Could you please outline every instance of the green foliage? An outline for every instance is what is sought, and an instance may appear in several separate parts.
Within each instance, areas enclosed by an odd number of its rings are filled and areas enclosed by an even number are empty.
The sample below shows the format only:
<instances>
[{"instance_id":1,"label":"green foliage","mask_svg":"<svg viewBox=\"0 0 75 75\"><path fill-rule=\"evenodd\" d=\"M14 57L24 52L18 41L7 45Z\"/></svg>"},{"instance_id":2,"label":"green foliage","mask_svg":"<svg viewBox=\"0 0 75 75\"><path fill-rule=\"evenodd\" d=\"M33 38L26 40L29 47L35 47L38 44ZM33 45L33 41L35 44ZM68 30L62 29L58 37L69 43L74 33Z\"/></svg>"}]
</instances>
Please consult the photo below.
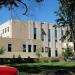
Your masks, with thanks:
<instances>
[{"instance_id":1,"label":"green foliage","mask_svg":"<svg viewBox=\"0 0 75 75\"><path fill-rule=\"evenodd\" d=\"M5 50L3 47L1 48L0 49L0 54L3 54Z\"/></svg>"},{"instance_id":2,"label":"green foliage","mask_svg":"<svg viewBox=\"0 0 75 75\"><path fill-rule=\"evenodd\" d=\"M36 54L38 57L39 59L41 56L42 48L40 48L36 50Z\"/></svg>"},{"instance_id":3,"label":"green foliage","mask_svg":"<svg viewBox=\"0 0 75 75\"><path fill-rule=\"evenodd\" d=\"M57 58L53 58L52 57L51 62L59 62L59 59Z\"/></svg>"},{"instance_id":4,"label":"green foliage","mask_svg":"<svg viewBox=\"0 0 75 75\"><path fill-rule=\"evenodd\" d=\"M73 56L73 50L69 47L65 48L63 48L62 54L65 58L69 58L67 57Z\"/></svg>"},{"instance_id":5,"label":"green foliage","mask_svg":"<svg viewBox=\"0 0 75 75\"><path fill-rule=\"evenodd\" d=\"M59 4L59 8L57 12L56 13L59 18L57 20L57 25L60 27L67 27L66 33L65 34L62 38L66 39L67 36L68 38L68 40L74 42L75 44L75 16L74 18L75 14L75 0L58 0Z\"/></svg>"}]
</instances>

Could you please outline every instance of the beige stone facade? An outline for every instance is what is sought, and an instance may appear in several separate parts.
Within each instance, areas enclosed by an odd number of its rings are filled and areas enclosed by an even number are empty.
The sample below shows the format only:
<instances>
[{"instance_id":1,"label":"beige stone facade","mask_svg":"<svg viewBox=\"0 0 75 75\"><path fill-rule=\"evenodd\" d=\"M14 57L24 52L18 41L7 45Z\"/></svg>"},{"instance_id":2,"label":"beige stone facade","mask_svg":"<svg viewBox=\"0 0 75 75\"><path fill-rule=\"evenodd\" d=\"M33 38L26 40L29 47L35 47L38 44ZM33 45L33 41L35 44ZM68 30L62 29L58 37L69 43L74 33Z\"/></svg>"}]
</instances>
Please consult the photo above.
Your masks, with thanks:
<instances>
[{"instance_id":1,"label":"beige stone facade","mask_svg":"<svg viewBox=\"0 0 75 75\"><path fill-rule=\"evenodd\" d=\"M11 20L1 25L0 26L0 49L2 46L5 50L4 54L2 54L1 53L0 58L12 58L14 54L16 58L17 58L20 54L22 58L26 58L30 56L31 58L35 58L38 57L36 53L38 52L38 49L41 56L42 57L52 57L59 56L61 55L62 47L62 41L60 39L61 37L64 33L64 28L60 29L62 28L58 28L54 29L56 28L52 25L54 24L43 23L37 22L27 21Z\"/></svg>"}]
</instances>

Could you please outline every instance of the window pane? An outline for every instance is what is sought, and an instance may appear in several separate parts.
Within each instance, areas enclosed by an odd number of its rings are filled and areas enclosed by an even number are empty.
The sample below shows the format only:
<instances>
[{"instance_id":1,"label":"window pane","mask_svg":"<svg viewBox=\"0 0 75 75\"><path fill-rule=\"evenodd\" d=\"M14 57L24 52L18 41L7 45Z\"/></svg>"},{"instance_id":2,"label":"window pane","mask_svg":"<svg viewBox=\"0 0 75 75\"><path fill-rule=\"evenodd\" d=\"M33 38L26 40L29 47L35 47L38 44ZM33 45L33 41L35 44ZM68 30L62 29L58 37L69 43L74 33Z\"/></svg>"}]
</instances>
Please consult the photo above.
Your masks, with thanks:
<instances>
[{"instance_id":1,"label":"window pane","mask_svg":"<svg viewBox=\"0 0 75 75\"><path fill-rule=\"evenodd\" d=\"M55 40L57 43L57 30L55 28Z\"/></svg>"},{"instance_id":2,"label":"window pane","mask_svg":"<svg viewBox=\"0 0 75 75\"><path fill-rule=\"evenodd\" d=\"M26 52L26 46L27 45L23 44L23 52Z\"/></svg>"},{"instance_id":3,"label":"window pane","mask_svg":"<svg viewBox=\"0 0 75 75\"><path fill-rule=\"evenodd\" d=\"M5 29L5 34L6 32L6 27Z\"/></svg>"},{"instance_id":4,"label":"window pane","mask_svg":"<svg viewBox=\"0 0 75 75\"><path fill-rule=\"evenodd\" d=\"M9 27L7 27L7 31L9 32Z\"/></svg>"},{"instance_id":5,"label":"window pane","mask_svg":"<svg viewBox=\"0 0 75 75\"><path fill-rule=\"evenodd\" d=\"M31 52L31 45L28 45L28 52Z\"/></svg>"},{"instance_id":6,"label":"window pane","mask_svg":"<svg viewBox=\"0 0 75 75\"><path fill-rule=\"evenodd\" d=\"M36 45L34 45L33 48L34 48L34 52L36 52Z\"/></svg>"},{"instance_id":7,"label":"window pane","mask_svg":"<svg viewBox=\"0 0 75 75\"><path fill-rule=\"evenodd\" d=\"M48 40L49 42L51 38L50 29L48 29Z\"/></svg>"},{"instance_id":8,"label":"window pane","mask_svg":"<svg viewBox=\"0 0 75 75\"><path fill-rule=\"evenodd\" d=\"M34 39L36 39L36 28L34 26L34 32L33 30L34 34Z\"/></svg>"},{"instance_id":9,"label":"window pane","mask_svg":"<svg viewBox=\"0 0 75 75\"><path fill-rule=\"evenodd\" d=\"M12 46L12 44L8 44L8 52L11 52Z\"/></svg>"},{"instance_id":10,"label":"window pane","mask_svg":"<svg viewBox=\"0 0 75 75\"><path fill-rule=\"evenodd\" d=\"M44 52L44 48L42 46L42 52Z\"/></svg>"},{"instance_id":11,"label":"window pane","mask_svg":"<svg viewBox=\"0 0 75 75\"><path fill-rule=\"evenodd\" d=\"M58 53L56 49L55 52L55 56L58 56Z\"/></svg>"},{"instance_id":12,"label":"window pane","mask_svg":"<svg viewBox=\"0 0 75 75\"><path fill-rule=\"evenodd\" d=\"M51 48L48 48L48 57L51 57Z\"/></svg>"}]
</instances>

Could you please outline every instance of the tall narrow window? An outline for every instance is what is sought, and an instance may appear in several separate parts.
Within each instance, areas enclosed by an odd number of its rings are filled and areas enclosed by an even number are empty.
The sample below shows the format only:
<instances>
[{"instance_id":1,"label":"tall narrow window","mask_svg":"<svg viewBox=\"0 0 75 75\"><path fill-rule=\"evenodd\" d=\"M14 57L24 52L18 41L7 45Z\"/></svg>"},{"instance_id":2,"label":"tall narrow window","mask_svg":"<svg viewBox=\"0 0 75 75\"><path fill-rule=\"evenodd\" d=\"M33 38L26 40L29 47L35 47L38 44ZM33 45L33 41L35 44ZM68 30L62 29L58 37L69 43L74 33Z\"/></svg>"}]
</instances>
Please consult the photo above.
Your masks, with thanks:
<instances>
[{"instance_id":1,"label":"tall narrow window","mask_svg":"<svg viewBox=\"0 0 75 75\"><path fill-rule=\"evenodd\" d=\"M7 27L7 31L9 32L9 27Z\"/></svg>"},{"instance_id":2,"label":"tall narrow window","mask_svg":"<svg viewBox=\"0 0 75 75\"><path fill-rule=\"evenodd\" d=\"M56 49L55 52L55 56L58 56L58 53Z\"/></svg>"},{"instance_id":3,"label":"tall narrow window","mask_svg":"<svg viewBox=\"0 0 75 75\"><path fill-rule=\"evenodd\" d=\"M27 45L23 44L23 52L26 52L26 46Z\"/></svg>"},{"instance_id":4,"label":"tall narrow window","mask_svg":"<svg viewBox=\"0 0 75 75\"><path fill-rule=\"evenodd\" d=\"M34 52L36 52L36 45L33 45Z\"/></svg>"},{"instance_id":5,"label":"tall narrow window","mask_svg":"<svg viewBox=\"0 0 75 75\"><path fill-rule=\"evenodd\" d=\"M65 40L62 38L64 35L62 28L61 31L61 39L62 37L61 41L63 42Z\"/></svg>"},{"instance_id":6,"label":"tall narrow window","mask_svg":"<svg viewBox=\"0 0 75 75\"><path fill-rule=\"evenodd\" d=\"M44 48L42 46L42 52L44 52Z\"/></svg>"},{"instance_id":7,"label":"tall narrow window","mask_svg":"<svg viewBox=\"0 0 75 75\"><path fill-rule=\"evenodd\" d=\"M36 28L34 26L34 39L36 39Z\"/></svg>"},{"instance_id":8,"label":"tall narrow window","mask_svg":"<svg viewBox=\"0 0 75 75\"><path fill-rule=\"evenodd\" d=\"M48 29L48 41L52 40L51 39L50 29Z\"/></svg>"},{"instance_id":9,"label":"tall narrow window","mask_svg":"<svg viewBox=\"0 0 75 75\"><path fill-rule=\"evenodd\" d=\"M41 33L41 40L44 41L44 35L45 34Z\"/></svg>"},{"instance_id":10,"label":"tall narrow window","mask_svg":"<svg viewBox=\"0 0 75 75\"><path fill-rule=\"evenodd\" d=\"M63 38L63 30L61 28L61 35Z\"/></svg>"},{"instance_id":11,"label":"tall narrow window","mask_svg":"<svg viewBox=\"0 0 75 75\"><path fill-rule=\"evenodd\" d=\"M3 30L3 35L4 33L4 28Z\"/></svg>"},{"instance_id":12,"label":"tall narrow window","mask_svg":"<svg viewBox=\"0 0 75 75\"><path fill-rule=\"evenodd\" d=\"M45 47L45 52L48 52L48 47Z\"/></svg>"},{"instance_id":13,"label":"tall narrow window","mask_svg":"<svg viewBox=\"0 0 75 75\"><path fill-rule=\"evenodd\" d=\"M28 45L28 52L31 52L31 45Z\"/></svg>"},{"instance_id":14,"label":"tall narrow window","mask_svg":"<svg viewBox=\"0 0 75 75\"><path fill-rule=\"evenodd\" d=\"M51 57L51 48L48 48L48 57Z\"/></svg>"},{"instance_id":15,"label":"tall narrow window","mask_svg":"<svg viewBox=\"0 0 75 75\"><path fill-rule=\"evenodd\" d=\"M55 28L55 40L57 43L57 30Z\"/></svg>"},{"instance_id":16,"label":"tall narrow window","mask_svg":"<svg viewBox=\"0 0 75 75\"><path fill-rule=\"evenodd\" d=\"M12 48L12 44L8 44L8 52L11 52Z\"/></svg>"},{"instance_id":17,"label":"tall narrow window","mask_svg":"<svg viewBox=\"0 0 75 75\"><path fill-rule=\"evenodd\" d=\"M6 27L5 29L5 34L6 32Z\"/></svg>"}]
</instances>

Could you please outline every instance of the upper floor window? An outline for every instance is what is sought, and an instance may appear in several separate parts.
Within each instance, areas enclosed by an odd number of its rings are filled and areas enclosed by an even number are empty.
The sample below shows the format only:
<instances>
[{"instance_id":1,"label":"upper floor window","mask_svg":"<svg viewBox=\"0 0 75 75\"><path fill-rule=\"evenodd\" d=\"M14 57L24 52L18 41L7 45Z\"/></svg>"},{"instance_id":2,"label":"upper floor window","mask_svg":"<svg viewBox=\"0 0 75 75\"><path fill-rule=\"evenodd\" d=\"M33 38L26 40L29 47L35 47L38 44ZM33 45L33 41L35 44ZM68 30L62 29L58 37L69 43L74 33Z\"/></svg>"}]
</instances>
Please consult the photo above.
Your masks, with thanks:
<instances>
[{"instance_id":1,"label":"upper floor window","mask_svg":"<svg viewBox=\"0 0 75 75\"><path fill-rule=\"evenodd\" d=\"M6 32L6 27L5 29L5 34Z\"/></svg>"},{"instance_id":2,"label":"upper floor window","mask_svg":"<svg viewBox=\"0 0 75 75\"><path fill-rule=\"evenodd\" d=\"M7 31L9 32L9 27L7 27Z\"/></svg>"},{"instance_id":3,"label":"upper floor window","mask_svg":"<svg viewBox=\"0 0 75 75\"><path fill-rule=\"evenodd\" d=\"M63 35L63 30L61 28L61 37L63 37L64 33Z\"/></svg>"},{"instance_id":4,"label":"upper floor window","mask_svg":"<svg viewBox=\"0 0 75 75\"><path fill-rule=\"evenodd\" d=\"M34 39L36 39L36 28L34 26L34 31L33 29L34 35Z\"/></svg>"},{"instance_id":5,"label":"upper floor window","mask_svg":"<svg viewBox=\"0 0 75 75\"><path fill-rule=\"evenodd\" d=\"M41 33L41 40L44 41L44 35L45 34Z\"/></svg>"},{"instance_id":6,"label":"upper floor window","mask_svg":"<svg viewBox=\"0 0 75 75\"><path fill-rule=\"evenodd\" d=\"M55 29L55 40L57 43L57 29Z\"/></svg>"},{"instance_id":7,"label":"upper floor window","mask_svg":"<svg viewBox=\"0 0 75 75\"><path fill-rule=\"evenodd\" d=\"M51 39L50 29L48 29L48 41L52 40Z\"/></svg>"},{"instance_id":8,"label":"upper floor window","mask_svg":"<svg viewBox=\"0 0 75 75\"><path fill-rule=\"evenodd\" d=\"M4 33L4 28L3 30L3 35Z\"/></svg>"}]
</instances>

